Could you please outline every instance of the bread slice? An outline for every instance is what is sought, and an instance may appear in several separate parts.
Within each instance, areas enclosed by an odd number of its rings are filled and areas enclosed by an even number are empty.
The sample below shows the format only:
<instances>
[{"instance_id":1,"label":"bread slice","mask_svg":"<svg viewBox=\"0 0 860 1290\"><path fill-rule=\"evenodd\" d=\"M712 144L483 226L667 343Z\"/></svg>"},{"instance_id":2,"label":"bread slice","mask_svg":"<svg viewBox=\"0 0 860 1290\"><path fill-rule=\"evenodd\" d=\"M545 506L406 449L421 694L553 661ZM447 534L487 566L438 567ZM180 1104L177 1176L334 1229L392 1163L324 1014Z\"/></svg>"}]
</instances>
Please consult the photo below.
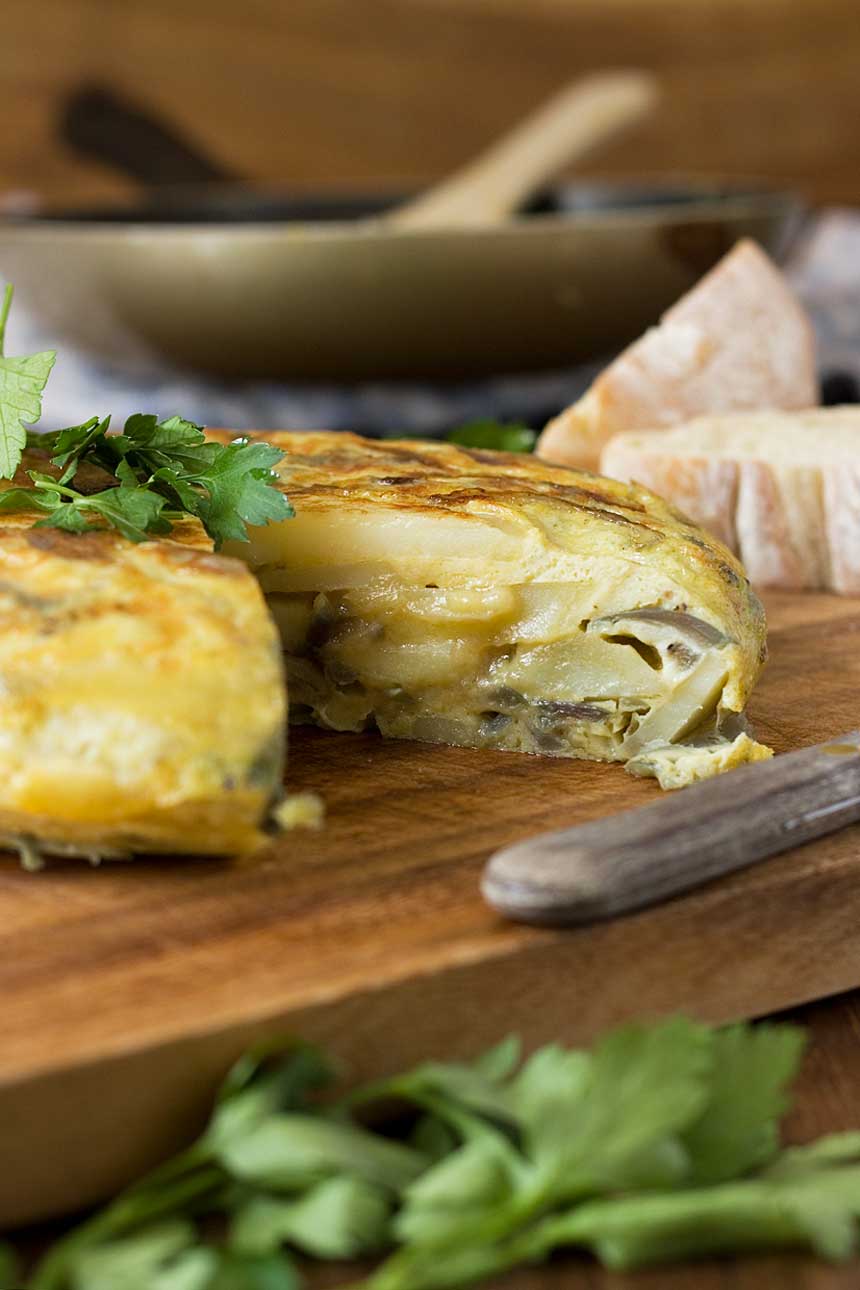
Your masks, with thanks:
<instances>
[{"instance_id":1,"label":"bread slice","mask_svg":"<svg viewBox=\"0 0 860 1290\"><path fill-rule=\"evenodd\" d=\"M816 588L860 596L860 406L787 413L764 412L702 418L668 431L624 434L613 438L604 449L601 466L605 474L624 481L635 481L666 498L739 555L753 584L792 590Z\"/></svg>"},{"instance_id":2,"label":"bread slice","mask_svg":"<svg viewBox=\"0 0 860 1290\"><path fill-rule=\"evenodd\" d=\"M549 423L538 442L536 453L547 461L597 471L602 447L616 434L627 431L665 428L701 415L765 408L798 409L818 403L814 339L810 321L781 272L757 244L744 239L664 315L659 325L649 330L610 364L581 399Z\"/></svg>"}]
</instances>

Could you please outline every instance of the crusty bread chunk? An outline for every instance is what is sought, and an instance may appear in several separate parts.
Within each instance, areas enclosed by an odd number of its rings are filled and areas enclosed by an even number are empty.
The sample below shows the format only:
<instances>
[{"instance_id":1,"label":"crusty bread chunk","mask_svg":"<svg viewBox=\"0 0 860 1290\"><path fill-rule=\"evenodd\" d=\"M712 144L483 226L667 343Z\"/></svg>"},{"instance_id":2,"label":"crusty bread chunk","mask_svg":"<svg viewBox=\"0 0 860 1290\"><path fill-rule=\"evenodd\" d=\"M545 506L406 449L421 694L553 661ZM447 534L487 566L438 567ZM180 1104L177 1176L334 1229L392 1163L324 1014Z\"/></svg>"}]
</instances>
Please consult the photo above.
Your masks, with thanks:
<instances>
[{"instance_id":1,"label":"crusty bread chunk","mask_svg":"<svg viewBox=\"0 0 860 1290\"><path fill-rule=\"evenodd\" d=\"M810 321L781 272L757 244L744 239L664 315L659 325L650 329L605 369L582 398L548 423L538 443L536 453L547 461L597 471L602 448L616 433L670 427L700 415L766 408L795 409L811 407L818 402L814 340Z\"/></svg>"},{"instance_id":2,"label":"crusty bread chunk","mask_svg":"<svg viewBox=\"0 0 860 1290\"><path fill-rule=\"evenodd\" d=\"M702 418L677 428L656 433L628 433L613 438L603 451L601 469L610 477L639 483L663 496L738 553L753 584L791 590L809 588L827 589L846 595L860 595L860 407L841 407L790 413L764 412Z\"/></svg>"}]
</instances>

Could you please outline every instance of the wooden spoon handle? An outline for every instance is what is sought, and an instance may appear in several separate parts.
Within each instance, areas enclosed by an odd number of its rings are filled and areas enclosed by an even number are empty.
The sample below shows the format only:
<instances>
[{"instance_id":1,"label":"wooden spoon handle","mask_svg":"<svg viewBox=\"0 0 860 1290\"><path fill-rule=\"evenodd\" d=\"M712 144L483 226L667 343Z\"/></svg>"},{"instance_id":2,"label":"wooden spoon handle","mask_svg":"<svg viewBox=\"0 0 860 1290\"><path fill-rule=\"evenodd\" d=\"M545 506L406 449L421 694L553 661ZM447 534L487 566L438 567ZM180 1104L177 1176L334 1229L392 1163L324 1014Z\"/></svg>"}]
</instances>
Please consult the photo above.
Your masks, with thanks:
<instances>
[{"instance_id":1,"label":"wooden spoon handle","mask_svg":"<svg viewBox=\"0 0 860 1290\"><path fill-rule=\"evenodd\" d=\"M622 71L589 76L563 90L481 156L423 195L386 217L386 223L405 228L443 227L483 225L503 219L554 173L577 160L629 124L647 114L657 100L656 80L649 74L637 71Z\"/></svg>"},{"instance_id":2,"label":"wooden spoon handle","mask_svg":"<svg viewBox=\"0 0 860 1290\"><path fill-rule=\"evenodd\" d=\"M531 923L563 925L580 924L613 916L660 901L860 820L860 730L821 744L740 769L668 796L655 804L614 815L578 827L540 835L497 852L486 865L481 889L488 902L507 917Z\"/></svg>"}]
</instances>

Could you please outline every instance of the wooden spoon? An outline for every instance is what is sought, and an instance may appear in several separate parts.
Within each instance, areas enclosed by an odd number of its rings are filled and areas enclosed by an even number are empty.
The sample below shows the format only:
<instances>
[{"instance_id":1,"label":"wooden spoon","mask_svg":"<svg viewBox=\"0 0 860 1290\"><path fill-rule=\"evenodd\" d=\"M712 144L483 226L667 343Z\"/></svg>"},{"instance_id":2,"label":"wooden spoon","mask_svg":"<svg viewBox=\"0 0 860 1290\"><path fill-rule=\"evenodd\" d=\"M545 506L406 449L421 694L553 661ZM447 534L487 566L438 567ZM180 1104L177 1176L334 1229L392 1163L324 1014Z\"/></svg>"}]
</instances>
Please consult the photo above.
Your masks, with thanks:
<instances>
[{"instance_id":1,"label":"wooden spoon","mask_svg":"<svg viewBox=\"0 0 860 1290\"><path fill-rule=\"evenodd\" d=\"M591 75L568 86L476 159L418 197L381 218L386 225L407 229L478 226L503 220L555 172L581 158L614 135L650 113L658 98L656 78L642 71L619 71Z\"/></svg>"},{"instance_id":2,"label":"wooden spoon","mask_svg":"<svg viewBox=\"0 0 860 1290\"><path fill-rule=\"evenodd\" d=\"M604 919L658 902L860 820L860 731L854 731L830 741L735 771L665 797L657 803L565 830L543 834L496 852L485 868L481 890L489 904L509 918L536 924L573 925Z\"/></svg>"}]
</instances>

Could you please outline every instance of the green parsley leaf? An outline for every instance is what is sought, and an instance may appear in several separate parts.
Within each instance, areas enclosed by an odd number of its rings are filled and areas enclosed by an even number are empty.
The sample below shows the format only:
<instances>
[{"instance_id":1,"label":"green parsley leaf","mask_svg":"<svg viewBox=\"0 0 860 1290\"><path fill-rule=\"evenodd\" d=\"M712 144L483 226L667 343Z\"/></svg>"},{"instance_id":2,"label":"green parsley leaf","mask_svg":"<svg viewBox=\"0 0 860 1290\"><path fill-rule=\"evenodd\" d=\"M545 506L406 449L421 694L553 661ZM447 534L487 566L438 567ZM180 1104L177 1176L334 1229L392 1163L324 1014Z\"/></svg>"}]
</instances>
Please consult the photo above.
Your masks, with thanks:
<instances>
[{"instance_id":1,"label":"green parsley leaf","mask_svg":"<svg viewBox=\"0 0 860 1290\"><path fill-rule=\"evenodd\" d=\"M274 1041L260 1044L244 1053L232 1066L223 1080L216 1096L216 1107L220 1107L253 1089L257 1095L264 1096L269 1110L303 1109L307 1106L312 1094L330 1084L334 1076L333 1068L327 1058L315 1047L292 1041Z\"/></svg>"},{"instance_id":2,"label":"green parsley leaf","mask_svg":"<svg viewBox=\"0 0 860 1290\"><path fill-rule=\"evenodd\" d=\"M420 1148L429 1138L428 1169L403 1190L403 1208L394 1223L399 1240L418 1240L442 1245L459 1238L464 1229L482 1225L491 1207L512 1202L527 1167L512 1140L518 1129L508 1089L504 1085L519 1057L520 1045L512 1036L470 1064L428 1062L405 1074L367 1086L341 1104L341 1109L394 1100L408 1103L428 1113L420 1120L412 1142ZM449 1154L439 1150L439 1143L447 1143Z\"/></svg>"},{"instance_id":3,"label":"green parsley leaf","mask_svg":"<svg viewBox=\"0 0 860 1290\"><path fill-rule=\"evenodd\" d=\"M59 498L57 505L49 509L49 514L35 523L34 527L53 527L70 533L81 534L87 532L91 527L84 513L72 505L63 505Z\"/></svg>"},{"instance_id":4,"label":"green parsley leaf","mask_svg":"<svg viewBox=\"0 0 860 1290\"><path fill-rule=\"evenodd\" d=\"M457 1147L459 1139L454 1131L445 1122L430 1114L419 1116L409 1137L409 1144L422 1154L430 1161L434 1163L441 1160Z\"/></svg>"},{"instance_id":5,"label":"green parsley leaf","mask_svg":"<svg viewBox=\"0 0 860 1290\"><path fill-rule=\"evenodd\" d=\"M172 467L166 466L161 466L152 473L152 485L160 488L162 492L173 498L179 506L189 514L199 517L204 501L199 485L190 483L184 475Z\"/></svg>"},{"instance_id":6,"label":"green parsley leaf","mask_svg":"<svg viewBox=\"0 0 860 1290\"><path fill-rule=\"evenodd\" d=\"M0 510L42 510L48 514L38 523L82 534L92 527L113 527L132 542L170 533L175 510L199 518L218 549L226 540L247 541L247 524L261 525L291 518L294 510L276 485L273 468L284 455L270 445L239 439L228 445L206 441L203 428L177 415L160 422L154 414L130 415L120 435L109 435L110 418L93 417L77 426L30 438L30 445L49 452L60 476L41 474L31 497L22 489L8 489L0 502ZM27 426L39 420L43 390L55 360L53 351L18 359L6 358L2 349L13 289L7 286L0 308L0 478L13 479L28 442ZM69 487L84 461L116 477L119 487L85 494Z\"/></svg>"},{"instance_id":7,"label":"green parsley leaf","mask_svg":"<svg viewBox=\"0 0 860 1290\"><path fill-rule=\"evenodd\" d=\"M498 1084L511 1077L522 1059L522 1045L518 1035L510 1035L476 1058L471 1064L471 1070L486 1079Z\"/></svg>"},{"instance_id":8,"label":"green parsley leaf","mask_svg":"<svg viewBox=\"0 0 860 1290\"><path fill-rule=\"evenodd\" d=\"M208 1128L196 1143L147 1175L56 1245L44 1256L35 1273L29 1290L69 1290L71 1270L85 1251L102 1247L127 1234L148 1230L148 1225L164 1218L209 1210L228 1204L230 1179L215 1161L218 1146L243 1134L282 1107L305 1107L311 1094L330 1079L330 1067L314 1048L281 1042L249 1051L234 1064L223 1081Z\"/></svg>"},{"instance_id":9,"label":"green parsley leaf","mask_svg":"<svg viewBox=\"0 0 860 1290\"><path fill-rule=\"evenodd\" d=\"M464 424L449 432L446 436L447 441L461 446L478 449L527 454L533 452L537 439L537 432L520 422L500 423L490 419L477 419Z\"/></svg>"},{"instance_id":10,"label":"green parsley leaf","mask_svg":"<svg viewBox=\"0 0 860 1290\"><path fill-rule=\"evenodd\" d=\"M131 446L152 451L161 451L172 456L181 448L201 445L204 438L204 428L177 415L160 422L154 414L134 414L127 419L122 434Z\"/></svg>"},{"instance_id":11,"label":"green parsley leaf","mask_svg":"<svg viewBox=\"0 0 860 1290\"><path fill-rule=\"evenodd\" d=\"M62 468L68 467L61 478L64 483L70 481L74 476L80 458L97 444L99 440L106 436L111 417L93 417L80 425L66 428L52 435L41 436L32 442L50 448L53 463Z\"/></svg>"},{"instance_id":12,"label":"green parsley leaf","mask_svg":"<svg viewBox=\"0 0 860 1290\"><path fill-rule=\"evenodd\" d=\"M582 1245L592 1248L606 1266L617 1269L743 1250L804 1246L836 1262L848 1258L854 1249L856 1220L860 1215L860 1168L827 1169L784 1182L751 1180L698 1189L589 1202L560 1217L550 1218L528 1237L531 1258L563 1246Z\"/></svg>"},{"instance_id":13,"label":"green parsley leaf","mask_svg":"<svg viewBox=\"0 0 860 1290\"><path fill-rule=\"evenodd\" d=\"M526 1148L555 1198L561 1200L641 1183L643 1153L661 1148L666 1138L681 1132L702 1115L708 1100L712 1037L707 1028L679 1017L653 1025L630 1024L607 1034L595 1047L586 1073L580 1060L574 1063L567 1087L556 1078L551 1082L545 1077L542 1095L535 1095L524 1116Z\"/></svg>"},{"instance_id":14,"label":"green parsley leaf","mask_svg":"<svg viewBox=\"0 0 860 1290\"><path fill-rule=\"evenodd\" d=\"M78 533L86 532L91 526L88 516L95 516L106 521L126 538L135 543L146 541L151 535L170 533L170 523L162 520L161 515L166 503L163 497L149 489L132 484L123 483L118 487L75 499L74 504L58 505L35 527L55 527Z\"/></svg>"},{"instance_id":15,"label":"green parsley leaf","mask_svg":"<svg viewBox=\"0 0 860 1290\"><path fill-rule=\"evenodd\" d=\"M113 1243L116 1238L140 1234L167 1226L170 1231L179 1215L210 1209L225 1193L225 1175L215 1168L197 1144L173 1158L119 1195L114 1201L74 1230L46 1253L31 1279L28 1290L66 1290L72 1283L72 1275L86 1253ZM119 1259L127 1257L120 1249Z\"/></svg>"},{"instance_id":16,"label":"green parsley leaf","mask_svg":"<svg viewBox=\"0 0 860 1290\"><path fill-rule=\"evenodd\" d=\"M678 1018L650 1026L628 1025L608 1034L591 1054L551 1046L534 1055L507 1088L508 1105L516 1113L522 1155L504 1135L485 1123L483 1133L463 1131L471 1145L436 1165L405 1192L405 1207L396 1221L396 1230L405 1247L369 1282L375 1290L434 1290L447 1284L443 1249L488 1248L553 1207L596 1193L674 1183L685 1175L689 1158L677 1140L677 1133L701 1115L707 1102L711 1031ZM437 1259L427 1258L423 1246L436 1248Z\"/></svg>"},{"instance_id":17,"label":"green parsley leaf","mask_svg":"<svg viewBox=\"0 0 860 1290\"><path fill-rule=\"evenodd\" d=\"M247 1130L241 1137L230 1138L217 1148L216 1157L224 1169L238 1181L268 1190L289 1192L302 1189L339 1173L348 1173L397 1192L422 1171L427 1162L414 1150L400 1143L388 1140L361 1127L298 1113L276 1113Z\"/></svg>"},{"instance_id":18,"label":"green parsley leaf","mask_svg":"<svg viewBox=\"0 0 860 1290\"><path fill-rule=\"evenodd\" d=\"M286 497L270 486L273 466L284 456L279 450L267 444L238 440L231 444L224 446L206 471L197 476L195 481L203 485L208 495L201 503L197 513L218 547L226 540L247 541L246 524L262 525L290 518L294 513Z\"/></svg>"},{"instance_id":19,"label":"green parsley leaf","mask_svg":"<svg viewBox=\"0 0 860 1290\"><path fill-rule=\"evenodd\" d=\"M811 1145L790 1148L782 1152L761 1173L762 1177L779 1180L813 1172L831 1165L860 1164L860 1131L845 1131L823 1137Z\"/></svg>"},{"instance_id":20,"label":"green parsley leaf","mask_svg":"<svg viewBox=\"0 0 860 1290\"><path fill-rule=\"evenodd\" d=\"M4 511L15 512L19 511L40 510L51 511L62 504L62 499L57 493L38 489L13 488L0 491L0 512Z\"/></svg>"},{"instance_id":21,"label":"green parsley leaf","mask_svg":"<svg viewBox=\"0 0 860 1290\"><path fill-rule=\"evenodd\" d=\"M125 537L134 542L141 542L153 535L167 535L171 530L171 524L161 518L165 505L165 499L149 489L132 486L123 486L90 496L80 505L88 510L96 512L100 518L105 519Z\"/></svg>"},{"instance_id":22,"label":"green parsley leaf","mask_svg":"<svg viewBox=\"0 0 860 1290\"><path fill-rule=\"evenodd\" d=\"M51 435L34 437L32 442L51 453L51 462L61 472L58 478L44 472L28 471L36 487L32 492L13 488L0 495L0 510L43 510L49 514L39 523L81 534L92 527L113 527L129 540L139 543L152 536L169 534L178 511L198 518L218 548L227 540L247 541L246 524L261 525L289 518L294 510L275 484L273 468L284 454L270 445L237 440L229 446L206 441L202 428L177 416L160 423L154 415L138 414L129 418L121 435L108 435L110 418L95 418ZM84 461L116 477L117 485L95 493L80 493L70 486Z\"/></svg>"},{"instance_id":23,"label":"green parsley leaf","mask_svg":"<svg viewBox=\"0 0 860 1290\"><path fill-rule=\"evenodd\" d=\"M238 1208L231 1227L230 1240L232 1249L257 1255L270 1253L288 1243L317 1258L345 1259L379 1251L388 1242L391 1206L390 1193L358 1177L346 1175L331 1178L314 1186L302 1196L290 1201L262 1195L253 1197Z\"/></svg>"},{"instance_id":24,"label":"green parsley leaf","mask_svg":"<svg viewBox=\"0 0 860 1290\"><path fill-rule=\"evenodd\" d=\"M206 1285L206 1290L301 1290L301 1279L293 1262L285 1252L274 1252L264 1255L243 1254L233 1251L221 1251L217 1269L212 1280Z\"/></svg>"},{"instance_id":25,"label":"green parsley leaf","mask_svg":"<svg viewBox=\"0 0 860 1290\"><path fill-rule=\"evenodd\" d=\"M712 1041L712 1066L708 1104L702 1116L683 1133L683 1141L691 1156L691 1178L700 1183L719 1182L739 1176L771 1159L778 1149L778 1122L787 1105L786 1087L795 1075L803 1052L805 1037L800 1029L792 1026L763 1024L754 1027L735 1025L715 1032Z\"/></svg>"},{"instance_id":26,"label":"green parsley leaf","mask_svg":"<svg viewBox=\"0 0 860 1290\"><path fill-rule=\"evenodd\" d=\"M224 445L206 441L203 428L178 416L159 422L153 414L135 414L126 421L122 434L108 438L102 446L103 463L109 465L122 457L127 458L144 475L153 474L163 468L171 468L183 478L197 478L206 473L225 450Z\"/></svg>"},{"instance_id":27,"label":"green parsley leaf","mask_svg":"<svg viewBox=\"0 0 860 1290\"><path fill-rule=\"evenodd\" d=\"M215 1251L202 1247L195 1247L196 1233L192 1223L177 1219L142 1231L132 1236L87 1249L72 1261L69 1280L72 1290L157 1290L207 1290L217 1268L218 1260Z\"/></svg>"},{"instance_id":28,"label":"green parsley leaf","mask_svg":"<svg viewBox=\"0 0 860 1290\"><path fill-rule=\"evenodd\" d=\"M42 395L56 357L52 350L27 357L17 358L6 357L4 353L5 331L13 294L12 285L7 285L0 309L0 478L12 479L20 463L27 440L26 426L36 423L41 415Z\"/></svg>"},{"instance_id":29,"label":"green parsley leaf","mask_svg":"<svg viewBox=\"0 0 860 1290\"><path fill-rule=\"evenodd\" d=\"M320 1053L309 1045L280 1045L278 1049L265 1045L247 1053L237 1061L228 1073L218 1093L213 1114L202 1140L208 1151L217 1152L259 1125L276 1112L308 1109L311 1095L332 1080L332 1070Z\"/></svg>"},{"instance_id":30,"label":"green parsley leaf","mask_svg":"<svg viewBox=\"0 0 860 1290\"><path fill-rule=\"evenodd\" d=\"M489 1135L468 1142L431 1167L405 1190L403 1207L395 1222L397 1238L405 1244L412 1242L439 1247L455 1240L463 1228L477 1225L492 1210L509 1205L516 1193L519 1172L512 1149L499 1139Z\"/></svg>"},{"instance_id":31,"label":"green parsley leaf","mask_svg":"<svg viewBox=\"0 0 860 1290\"><path fill-rule=\"evenodd\" d=\"M586 1096L593 1066L592 1055L584 1051L566 1050L558 1045L548 1045L532 1054L510 1085L509 1093L518 1121L525 1126L531 1147L536 1147L546 1129L551 1138L553 1120L558 1114L567 1115Z\"/></svg>"},{"instance_id":32,"label":"green parsley leaf","mask_svg":"<svg viewBox=\"0 0 860 1290\"><path fill-rule=\"evenodd\" d=\"M519 1059L520 1045L516 1037L509 1037L470 1064L427 1062L404 1074L365 1086L343 1100L340 1107L349 1111L376 1101L399 1099L427 1109L442 1107L442 1112L455 1127L461 1122L455 1108L478 1112L488 1117L513 1123L514 1115L508 1090L502 1086L512 1073Z\"/></svg>"},{"instance_id":33,"label":"green parsley leaf","mask_svg":"<svg viewBox=\"0 0 860 1290\"><path fill-rule=\"evenodd\" d=\"M536 1052L517 1071L518 1049L511 1040L471 1063L430 1062L324 1105L317 1096L329 1072L317 1052L304 1048L250 1053L228 1074L207 1129L194 1145L156 1170L59 1243L36 1271L30 1290L298 1290L295 1269L284 1245L318 1258L350 1258L386 1249L390 1254L362 1285L363 1290L453 1290L569 1247L590 1250L609 1267L625 1268L701 1255L795 1246L838 1261L854 1252L860 1214L860 1132L839 1134L776 1154L778 1120L802 1045L800 1032L787 1026L738 1026L715 1031L684 1019L625 1026L603 1037L589 1053L553 1045ZM355 1119L387 1104L398 1108L404 1142ZM227 1247L207 1246L192 1219L212 1216L226 1221ZM72 490L46 476L39 486L61 498ZM155 435L158 424L141 423L135 434Z\"/></svg>"}]
</instances>

